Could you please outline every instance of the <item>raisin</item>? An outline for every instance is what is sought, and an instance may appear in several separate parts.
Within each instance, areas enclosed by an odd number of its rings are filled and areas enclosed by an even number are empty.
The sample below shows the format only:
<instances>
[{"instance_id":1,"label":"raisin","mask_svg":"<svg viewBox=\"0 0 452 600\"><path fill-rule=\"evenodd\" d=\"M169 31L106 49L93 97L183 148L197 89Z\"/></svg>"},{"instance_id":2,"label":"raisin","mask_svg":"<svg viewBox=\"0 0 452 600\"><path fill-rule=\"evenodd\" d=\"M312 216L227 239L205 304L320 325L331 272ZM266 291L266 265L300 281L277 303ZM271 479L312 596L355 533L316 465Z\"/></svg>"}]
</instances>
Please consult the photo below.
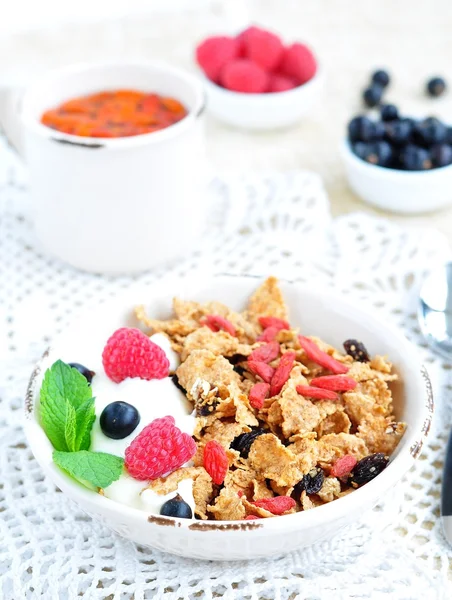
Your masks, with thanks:
<instances>
[{"instance_id":1,"label":"raisin","mask_svg":"<svg viewBox=\"0 0 452 600\"><path fill-rule=\"evenodd\" d=\"M248 458L249 453L251 446L257 437L263 434L268 433L265 429L255 428L249 432L241 434L234 439L230 445L231 449L238 451L243 458Z\"/></svg>"},{"instance_id":2,"label":"raisin","mask_svg":"<svg viewBox=\"0 0 452 600\"><path fill-rule=\"evenodd\" d=\"M361 362L370 362L370 357L366 348L363 343L357 340L353 339L349 339L344 342L343 345L346 352L349 355L355 360Z\"/></svg>"},{"instance_id":3,"label":"raisin","mask_svg":"<svg viewBox=\"0 0 452 600\"><path fill-rule=\"evenodd\" d=\"M233 368L233 369L239 376L243 376L245 369L239 365L235 365Z\"/></svg>"},{"instance_id":4,"label":"raisin","mask_svg":"<svg viewBox=\"0 0 452 600\"><path fill-rule=\"evenodd\" d=\"M349 478L350 484L354 487L365 484L373 479L385 469L389 462L389 458L383 453L374 453L376 454L369 455L359 461L354 468Z\"/></svg>"},{"instance_id":5,"label":"raisin","mask_svg":"<svg viewBox=\"0 0 452 600\"><path fill-rule=\"evenodd\" d=\"M178 376L175 373L171 378L174 385L182 392L186 395L186 390L183 388L179 382Z\"/></svg>"},{"instance_id":6,"label":"raisin","mask_svg":"<svg viewBox=\"0 0 452 600\"><path fill-rule=\"evenodd\" d=\"M196 415L199 417L203 417L207 416L211 414L215 411L218 404L218 400L215 398L212 399L207 403L201 404L197 404L196 407Z\"/></svg>"},{"instance_id":7,"label":"raisin","mask_svg":"<svg viewBox=\"0 0 452 600\"><path fill-rule=\"evenodd\" d=\"M304 491L308 494L317 494L321 489L323 485L324 481L324 471L320 468L313 468L295 485L291 496L298 500L299 500L302 492Z\"/></svg>"}]
</instances>

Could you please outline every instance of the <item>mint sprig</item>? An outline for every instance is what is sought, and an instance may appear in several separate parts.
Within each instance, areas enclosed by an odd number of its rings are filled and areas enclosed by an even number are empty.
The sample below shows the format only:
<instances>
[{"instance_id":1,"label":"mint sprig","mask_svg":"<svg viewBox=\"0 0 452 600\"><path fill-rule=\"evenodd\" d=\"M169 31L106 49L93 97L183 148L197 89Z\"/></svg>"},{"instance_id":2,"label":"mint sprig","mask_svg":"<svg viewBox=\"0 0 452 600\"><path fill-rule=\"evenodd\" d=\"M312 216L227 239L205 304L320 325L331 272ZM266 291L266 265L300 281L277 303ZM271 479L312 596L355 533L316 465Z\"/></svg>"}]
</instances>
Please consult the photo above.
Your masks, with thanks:
<instances>
[{"instance_id":1,"label":"mint sprig","mask_svg":"<svg viewBox=\"0 0 452 600\"><path fill-rule=\"evenodd\" d=\"M40 413L42 425L47 436L57 451L74 452L81 450L88 450L90 446L90 434L95 418L94 400L91 388L84 376L78 371L59 359L46 371L40 393Z\"/></svg>"},{"instance_id":2,"label":"mint sprig","mask_svg":"<svg viewBox=\"0 0 452 600\"><path fill-rule=\"evenodd\" d=\"M67 452L53 451L53 459L56 464L70 475L85 485L87 483L99 488L106 488L113 482L119 479L122 472L124 461L122 458L107 453L85 451Z\"/></svg>"}]
</instances>

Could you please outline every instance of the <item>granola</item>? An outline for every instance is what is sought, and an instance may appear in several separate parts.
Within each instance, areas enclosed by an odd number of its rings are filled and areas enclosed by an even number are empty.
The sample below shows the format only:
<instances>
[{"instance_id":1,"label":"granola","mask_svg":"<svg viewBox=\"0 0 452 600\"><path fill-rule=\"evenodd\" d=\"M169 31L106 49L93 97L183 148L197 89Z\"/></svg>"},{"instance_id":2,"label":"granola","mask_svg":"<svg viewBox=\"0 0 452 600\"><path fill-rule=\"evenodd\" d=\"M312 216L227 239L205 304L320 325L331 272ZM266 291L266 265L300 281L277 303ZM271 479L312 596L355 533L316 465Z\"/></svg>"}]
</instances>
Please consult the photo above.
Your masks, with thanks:
<instances>
[{"instance_id":1,"label":"granola","mask_svg":"<svg viewBox=\"0 0 452 600\"><path fill-rule=\"evenodd\" d=\"M182 467L166 477L150 482L149 488L162 495L176 490L179 482L187 478L193 479L195 516L202 519L237 520L248 518L266 518L311 509L346 495L357 486L364 468L368 479L368 462L384 466L382 456L389 456L395 449L405 430L405 425L394 418L390 384L398 378L387 358L380 356L370 357L364 345L356 340L346 340L345 347L349 353L337 349L317 337L304 337L291 322L276 278L270 277L254 292L244 312L238 313L218 302L202 304L174 299L174 314L168 321L149 318L141 306L134 312L149 334L164 333L182 360L176 371L177 383L192 404L196 415L195 438L197 447L192 466ZM206 468L205 453L206 443L216 441L229 467L221 484L214 483ZM337 478L331 474L336 461L350 465L351 472ZM269 509L272 505L285 508L279 511ZM271 501L283 495L286 500Z\"/></svg>"}]
</instances>

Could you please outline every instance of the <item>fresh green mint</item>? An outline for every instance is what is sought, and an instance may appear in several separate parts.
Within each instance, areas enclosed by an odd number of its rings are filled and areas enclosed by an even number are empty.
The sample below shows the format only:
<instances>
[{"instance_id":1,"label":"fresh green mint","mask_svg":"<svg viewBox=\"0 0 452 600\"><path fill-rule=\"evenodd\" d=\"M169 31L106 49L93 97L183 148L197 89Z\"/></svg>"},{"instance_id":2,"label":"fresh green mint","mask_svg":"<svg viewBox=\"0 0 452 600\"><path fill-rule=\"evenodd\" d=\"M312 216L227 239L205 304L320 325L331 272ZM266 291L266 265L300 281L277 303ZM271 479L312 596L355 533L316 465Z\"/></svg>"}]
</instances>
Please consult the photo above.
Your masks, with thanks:
<instances>
[{"instance_id":1,"label":"fresh green mint","mask_svg":"<svg viewBox=\"0 0 452 600\"><path fill-rule=\"evenodd\" d=\"M40 391L40 415L43 428L56 451L75 452L89 449L91 440L90 436L95 417L94 399L91 388L86 379L80 372L58 359L46 372Z\"/></svg>"},{"instance_id":2,"label":"fresh green mint","mask_svg":"<svg viewBox=\"0 0 452 600\"><path fill-rule=\"evenodd\" d=\"M122 458L107 453L83 451L69 452L53 451L53 458L54 462L71 476L85 485L87 483L98 488L106 488L113 482L119 479L122 472L124 461Z\"/></svg>"}]
</instances>

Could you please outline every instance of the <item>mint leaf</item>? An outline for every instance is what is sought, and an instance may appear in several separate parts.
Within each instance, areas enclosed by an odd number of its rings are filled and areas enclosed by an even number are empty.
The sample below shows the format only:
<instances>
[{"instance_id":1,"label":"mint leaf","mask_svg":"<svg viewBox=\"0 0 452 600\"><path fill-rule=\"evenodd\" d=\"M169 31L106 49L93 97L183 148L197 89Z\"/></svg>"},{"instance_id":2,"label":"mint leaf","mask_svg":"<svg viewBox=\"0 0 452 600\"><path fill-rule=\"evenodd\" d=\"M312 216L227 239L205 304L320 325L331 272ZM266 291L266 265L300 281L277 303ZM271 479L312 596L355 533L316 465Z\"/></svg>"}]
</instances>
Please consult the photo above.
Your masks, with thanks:
<instances>
[{"instance_id":1,"label":"mint leaf","mask_svg":"<svg viewBox=\"0 0 452 600\"><path fill-rule=\"evenodd\" d=\"M53 458L54 462L71 476L84 484L88 483L98 488L106 488L114 481L118 480L122 472L124 461L122 458L107 453L97 452L91 452L82 450L77 452L69 452L53 451Z\"/></svg>"},{"instance_id":2,"label":"mint leaf","mask_svg":"<svg viewBox=\"0 0 452 600\"><path fill-rule=\"evenodd\" d=\"M68 450L72 452L76 450L76 409L72 406L68 400L65 400L66 409L65 422L65 439Z\"/></svg>"},{"instance_id":3,"label":"mint leaf","mask_svg":"<svg viewBox=\"0 0 452 600\"><path fill-rule=\"evenodd\" d=\"M91 432L95 417L94 398L90 398L76 409L76 431L75 450L89 450L91 443Z\"/></svg>"},{"instance_id":4,"label":"mint leaf","mask_svg":"<svg viewBox=\"0 0 452 600\"><path fill-rule=\"evenodd\" d=\"M80 448L87 449L90 444L90 433L94 419L94 405L90 408L86 404L88 400L92 399L92 390L84 376L78 371L60 360L58 360L46 371L40 392L40 413L42 425L47 436L56 450L61 451L75 451Z\"/></svg>"}]
</instances>

